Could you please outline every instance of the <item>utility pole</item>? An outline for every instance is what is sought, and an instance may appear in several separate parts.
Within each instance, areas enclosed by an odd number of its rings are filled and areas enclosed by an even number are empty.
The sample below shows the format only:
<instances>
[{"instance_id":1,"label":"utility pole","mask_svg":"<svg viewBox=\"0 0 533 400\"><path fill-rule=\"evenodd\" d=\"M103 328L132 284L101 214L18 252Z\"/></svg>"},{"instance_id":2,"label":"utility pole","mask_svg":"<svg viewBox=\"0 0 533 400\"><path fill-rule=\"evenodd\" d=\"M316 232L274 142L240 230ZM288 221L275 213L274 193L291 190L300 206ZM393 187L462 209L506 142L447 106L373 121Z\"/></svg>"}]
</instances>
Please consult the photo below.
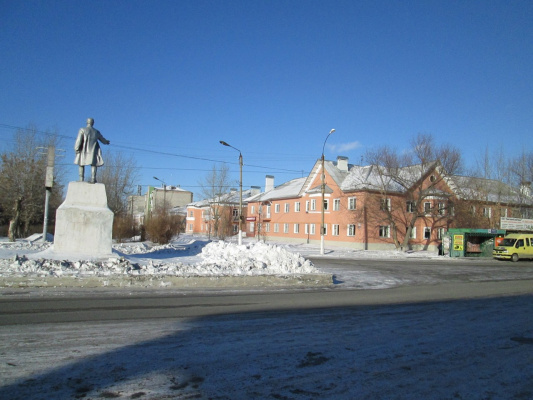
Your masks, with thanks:
<instances>
[{"instance_id":1,"label":"utility pole","mask_svg":"<svg viewBox=\"0 0 533 400\"><path fill-rule=\"evenodd\" d=\"M42 243L46 242L48 222L49 216L49 200L51 192L53 185L54 172L55 158L55 146L48 146L47 155L47 161L45 181L45 190L46 188L45 196L44 217L43 228L43 232Z\"/></svg>"}]
</instances>

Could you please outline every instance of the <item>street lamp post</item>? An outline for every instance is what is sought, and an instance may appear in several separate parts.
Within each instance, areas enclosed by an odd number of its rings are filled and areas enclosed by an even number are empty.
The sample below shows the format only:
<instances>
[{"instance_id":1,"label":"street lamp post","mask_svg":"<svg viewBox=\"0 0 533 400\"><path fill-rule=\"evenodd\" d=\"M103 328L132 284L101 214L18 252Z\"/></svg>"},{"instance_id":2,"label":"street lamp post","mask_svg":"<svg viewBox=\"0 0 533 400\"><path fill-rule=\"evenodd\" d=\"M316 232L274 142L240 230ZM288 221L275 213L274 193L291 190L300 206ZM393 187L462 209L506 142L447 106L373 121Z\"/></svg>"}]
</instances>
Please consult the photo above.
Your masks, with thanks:
<instances>
[{"instance_id":1,"label":"street lamp post","mask_svg":"<svg viewBox=\"0 0 533 400\"><path fill-rule=\"evenodd\" d=\"M321 166L322 170L321 175L321 196L322 200L321 223L321 233L320 254L324 256L324 248L325 214L325 162L324 151L327 140L331 134L335 132L335 129L331 129L324 142L322 151L321 162Z\"/></svg>"},{"instance_id":2,"label":"street lamp post","mask_svg":"<svg viewBox=\"0 0 533 400\"><path fill-rule=\"evenodd\" d=\"M239 153L240 178L240 192L239 207L238 214L239 222L238 243L240 245L242 245L242 175L243 159L242 154L240 150L232 146L226 142L221 140L220 143L225 146L230 147L238 151Z\"/></svg>"},{"instance_id":3,"label":"street lamp post","mask_svg":"<svg viewBox=\"0 0 533 400\"><path fill-rule=\"evenodd\" d=\"M163 211L165 211L166 207L166 183L162 180L154 176L153 177L154 179L159 181L163 183L164 194L163 205Z\"/></svg>"}]
</instances>

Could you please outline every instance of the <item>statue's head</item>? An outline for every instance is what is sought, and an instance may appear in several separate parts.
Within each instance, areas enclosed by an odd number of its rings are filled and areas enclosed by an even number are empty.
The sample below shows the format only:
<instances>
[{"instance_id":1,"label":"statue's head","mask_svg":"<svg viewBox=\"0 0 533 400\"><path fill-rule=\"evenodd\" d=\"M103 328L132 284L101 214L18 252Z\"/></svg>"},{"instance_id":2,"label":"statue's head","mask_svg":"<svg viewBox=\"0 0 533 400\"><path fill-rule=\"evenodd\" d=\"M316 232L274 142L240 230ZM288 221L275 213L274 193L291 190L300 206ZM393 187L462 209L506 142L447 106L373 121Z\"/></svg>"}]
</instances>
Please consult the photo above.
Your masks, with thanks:
<instances>
[{"instance_id":1,"label":"statue's head","mask_svg":"<svg viewBox=\"0 0 533 400\"><path fill-rule=\"evenodd\" d=\"M92 127L94 123L94 119L92 118L88 118L87 121L87 125Z\"/></svg>"}]
</instances>

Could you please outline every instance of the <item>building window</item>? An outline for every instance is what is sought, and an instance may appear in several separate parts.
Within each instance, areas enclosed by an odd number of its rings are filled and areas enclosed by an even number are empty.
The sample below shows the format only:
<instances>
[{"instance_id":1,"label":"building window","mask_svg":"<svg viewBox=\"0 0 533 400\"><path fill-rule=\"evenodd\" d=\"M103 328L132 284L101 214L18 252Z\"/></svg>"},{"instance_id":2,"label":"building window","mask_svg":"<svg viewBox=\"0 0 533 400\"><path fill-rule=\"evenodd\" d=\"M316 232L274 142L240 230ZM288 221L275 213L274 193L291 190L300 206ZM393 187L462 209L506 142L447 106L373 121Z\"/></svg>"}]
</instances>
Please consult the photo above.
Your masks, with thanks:
<instances>
[{"instance_id":1,"label":"building window","mask_svg":"<svg viewBox=\"0 0 533 400\"><path fill-rule=\"evenodd\" d=\"M489 207L484 207L483 210L483 216L487 218L491 218L491 208Z\"/></svg>"},{"instance_id":2,"label":"building window","mask_svg":"<svg viewBox=\"0 0 533 400\"><path fill-rule=\"evenodd\" d=\"M384 211L390 211L391 209L391 202L390 198L382 198L381 201L380 205L380 209Z\"/></svg>"},{"instance_id":3,"label":"building window","mask_svg":"<svg viewBox=\"0 0 533 400\"><path fill-rule=\"evenodd\" d=\"M327 224L324 224L323 227L323 235L326 236L327 234Z\"/></svg>"},{"instance_id":4,"label":"building window","mask_svg":"<svg viewBox=\"0 0 533 400\"><path fill-rule=\"evenodd\" d=\"M299 233L299 224L295 223L297 224L294 224L294 233L297 234Z\"/></svg>"},{"instance_id":5,"label":"building window","mask_svg":"<svg viewBox=\"0 0 533 400\"><path fill-rule=\"evenodd\" d=\"M279 231L279 223L275 223L274 226L274 233L278 233Z\"/></svg>"},{"instance_id":6,"label":"building window","mask_svg":"<svg viewBox=\"0 0 533 400\"><path fill-rule=\"evenodd\" d=\"M406 212L410 213L414 213L415 211L415 203L412 201L407 201L406 204Z\"/></svg>"},{"instance_id":7,"label":"building window","mask_svg":"<svg viewBox=\"0 0 533 400\"><path fill-rule=\"evenodd\" d=\"M300 212L300 202L296 202L294 205L295 212Z\"/></svg>"},{"instance_id":8,"label":"building window","mask_svg":"<svg viewBox=\"0 0 533 400\"><path fill-rule=\"evenodd\" d=\"M238 232L238 225L233 225L233 234L237 234Z\"/></svg>"},{"instance_id":9,"label":"building window","mask_svg":"<svg viewBox=\"0 0 533 400\"><path fill-rule=\"evenodd\" d=\"M315 224L310 224L310 234L314 235L315 233Z\"/></svg>"},{"instance_id":10,"label":"building window","mask_svg":"<svg viewBox=\"0 0 533 400\"><path fill-rule=\"evenodd\" d=\"M289 233L289 225L288 223L284 223L284 233L287 233L285 234Z\"/></svg>"},{"instance_id":11,"label":"building window","mask_svg":"<svg viewBox=\"0 0 533 400\"><path fill-rule=\"evenodd\" d=\"M440 241L441 240L444 238L445 232L445 228L438 228L437 231L437 237Z\"/></svg>"},{"instance_id":12,"label":"building window","mask_svg":"<svg viewBox=\"0 0 533 400\"><path fill-rule=\"evenodd\" d=\"M446 211L446 203L441 202L439 203L438 204L438 211L439 215L445 215Z\"/></svg>"},{"instance_id":13,"label":"building window","mask_svg":"<svg viewBox=\"0 0 533 400\"><path fill-rule=\"evenodd\" d=\"M431 235L431 228L429 227L425 227L424 230L424 239L430 239Z\"/></svg>"},{"instance_id":14,"label":"building window","mask_svg":"<svg viewBox=\"0 0 533 400\"><path fill-rule=\"evenodd\" d=\"M323 206L325 211L329 210L329 199L324 199L324 203Z\"/></svg>"},{"instance_id":15,"label":"building window","mask_svg":"<svg viewBox=\"0 0 533 400\"><path fill-rule=\"evenodd\" d=\"M305 233L306 235L309 234L309 224L305 224Z\"/></svg>"},{"instance_id":16,"label":"building window","mask_svg":"<svg viewBox=\"0 0 533 400\"><path fill-rule=\"evenodd\" d=\"M476 212L476 207L472 205L470 209L471 213L471 215L472 215L474 216Z\"/></svg>"},{"instance_id":17,"label":"building window","mask_svg":"<svg viewBox=\"0 0 533 400\"><path fill-rule=\"evenodd\" d=\"M189 217L193 217L194 215L194 213L192 209L189 213Z\"/></svg>"},{"instance_id":18,"label":"building window","mask_svg":"<svg viewBox=\"0 0 533 400\"><path fill-rule=\"evenodd\" d=\"M348 209L351 210L356 210L356 199L355 197L351 197L349 198L348 199Z\"/></svg>"},{"instance_id":19,"label":"building window","mask_svg":"<svg viewBox=\"0 0 533 400\"><path fill-rule=\"evenodd\" d=\"M347 235L350 236L355 236L356 228L357 227L353 224L349 224L347 227Z\"/></svg>"},{"instance_id":20,"label":"building window","mask_svg":"<svg viewBox=\"0 0 533 400\"><path fill-rule=\"evenodd\" d=\"M269 205L267 205L266 216L266 218L270 218L271 216L271 206Z\"/></svg>"},{"instance_id":21,"label":"building window","mask_svg":"<svg viewBox=\"0 0 533 400\"><path fill-rule=\"evenodd\" d=\"M193 224L189 224L189 231L193 231Z\"/></svg>"},{"instance_id":22,"label":"building window","mask_svg":"<svg viewBox=\"0 0 533 400\"><path fill-rule=\"evenodd\" d=\"M339 211L340 209L340 198L339 200L338 198L333 200L333 210L335 211Z\"/></svg>"},{"instance_id":23,"label":"building window","mask_svg":"<svg viewBox=\"0 0 533 400\"><path fill-rule=\"evenodd\" d=\"M333 224L332 227L333 231L332 229L332 235L335 236L339 236L339 225L337 224Z\"/></svg>"},{"instance_id":24,"label":"building window","mask_svg":"<svg viewBox=\"0 0 533 400\"><path fill-rule=\"evenodd\" d=\"M285 213L289 213L290 211L290 207L289 203L285 203L284 211Z\"/></svg>"},{"instance_id":25,"label":"building window","mask_svg":"<svg viewBox=\"0 0 533 400\"><path fill-rule=\"evenodd\" d=\"M307 201L306 202L306 208L305 209L307 213L309 210L309 203L311 202Z\"/></svg>"},{"instance_id":26,"label":"building window","mask_svg":"<svg viewBox=\"0 0 533 400\"><path fill-rule=\"evenodd\" d=\"M275 213L279 213L280 211L280 204L275 204Z\"/></svg>"},{"instance_id":27,"label":"building window","mask_svg":"<svg viewBox=\"0 0 533 400\"><path fill-rule=\"evenodd\" d=\"M270 222L269 224L268 222L264 224L265 226L265 232L270 232Z\"/></svg>"},{"instance_id":28,"label":"building window","mask_svg":"<svg viewBox=\"0 0 533 400\"><path fill-rule=\"evenodd\" d=\"M390 226L379 226L379 237L385 238L389 238L390 236Z\"/></svg>"},{"instance_id":29,"label":"building window","mask_svg":"<svg viewBox=\"0 0 533 400\"><path fill-rule=\"evenodd\" d=\"M416 239L417 237L416 227L412 227L411 232L409 238L412 239Z\"/></svg>"},{"instance_id":30,"label":"building window","mask_svg":"<svg viewBox=\"0 0 533 400\"><path fill-rule=\"evenodd\" d=\"M235 209L235 207L232 211L232 213L234 220L238 220L238 209Z\"/></svg>"},{"instance_id":31,"label":"building window","mask_svg":"<svg viewBox=\"0 0 533 400\"><path fill-rule=\"evenodd\" d=\"M250 222L249 225L249 232L254 232L255 230L255 224L254 222Z\"/></svg>"},{"instance_id":32,"label":"building window","mask_svg":"<svg viewBox=\"0 0 533 400\"><path fill-rule=\"evenodd\" d=\"M500 214L501 212L501 217L505 217L504 218L508 217L508 209L506 208L502 208Z\"/></svg>"},{"instance_id":33,"label":"building window","mask_svg":"<svg viewBox=\"0 0 533 400\"><path fill-rule=\"evenodd\" d=\"M316 199L312 199L311 202L311 208L309 208L313 211L316 210Z\"/></svg>"},{"instance_id":34,"label":"building window","mask_svg":"<svg viewBox=\"0 0 533 400\"><path fill-rule=\"evenodd\" d=\"M431 212L431 202L424 202L424 210L425 214L430 214Z\"/></svg>"}]
</instances>

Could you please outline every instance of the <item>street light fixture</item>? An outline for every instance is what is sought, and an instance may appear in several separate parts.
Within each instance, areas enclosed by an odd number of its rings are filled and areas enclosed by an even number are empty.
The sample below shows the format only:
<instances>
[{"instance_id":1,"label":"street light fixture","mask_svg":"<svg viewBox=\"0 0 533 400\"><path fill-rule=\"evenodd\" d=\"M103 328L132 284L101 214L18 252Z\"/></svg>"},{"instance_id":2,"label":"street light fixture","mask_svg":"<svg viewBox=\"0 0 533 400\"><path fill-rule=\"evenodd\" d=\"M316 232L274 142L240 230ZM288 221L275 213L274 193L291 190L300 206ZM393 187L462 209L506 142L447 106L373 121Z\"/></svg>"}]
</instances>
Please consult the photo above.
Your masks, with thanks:
<instances>
[{"instance_id":1,"label":"street light fixture","mask_svg":"<svg viewBox=\"0 0 533 400\"><path fill-rule=\"evenodd\" d=\"M324 155L325 145L330 135L335 132L335 129L331 129L324 142L322 151L321 162L322 173L321 176L321 196L322 200L321 223L321 235L320 254L324 256L324 240L325 222L324 224L325 216L325 160Z\"/></svg>"},{"instance_id":2,"label":"street light fixture","mask_svg":"<svg viewBox=\"0 0 533 400\"><path fill-rule=\"evenodd\" d=\"M243 159L241 151L227 143L227 142L220 140L219 142L223 145L234 149L238 151L239 153L240 178L240 193L239 208L238 213L239 223L238 244L242 246L242 175Z\"/></svg>"}]
</instances>

